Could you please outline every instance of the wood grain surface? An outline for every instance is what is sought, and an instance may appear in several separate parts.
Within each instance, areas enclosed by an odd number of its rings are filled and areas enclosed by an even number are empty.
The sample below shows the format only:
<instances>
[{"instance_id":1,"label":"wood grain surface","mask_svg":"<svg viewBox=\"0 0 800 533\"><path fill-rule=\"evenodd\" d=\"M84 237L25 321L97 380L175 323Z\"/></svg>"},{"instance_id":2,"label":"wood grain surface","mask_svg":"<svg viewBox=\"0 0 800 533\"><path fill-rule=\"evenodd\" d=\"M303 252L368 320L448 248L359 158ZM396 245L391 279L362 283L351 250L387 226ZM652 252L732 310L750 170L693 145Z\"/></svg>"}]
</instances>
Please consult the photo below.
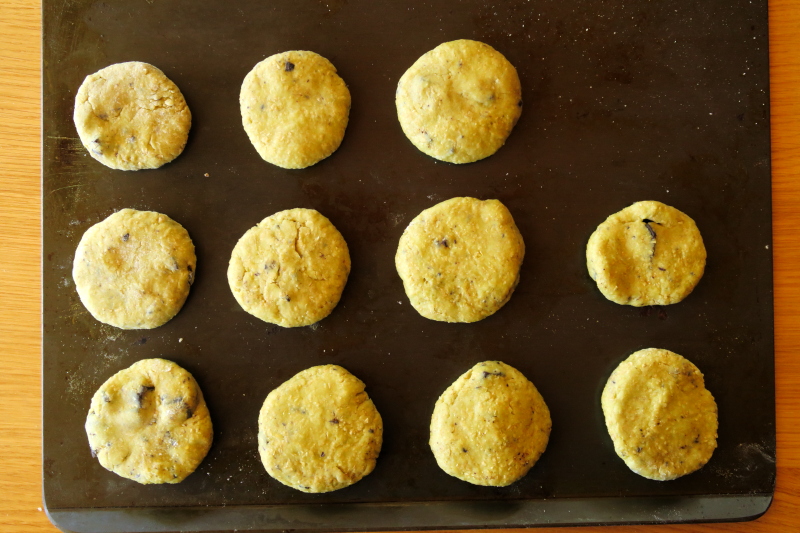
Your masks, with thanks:
<instances>
[{"instance_id":1,"label":"wood grain surface","mask_svg":"<svg viewBox=\"0 0 800 533\"><path fill-rule=\"evenodd\" d=\"M41 486L40 237L40 97L41 17L40 2L32 0L0 0L0 532L56 531L42 510ZM734 524L602 527L580 528L581 533L607 532L740 531L755 532L800 531L800 238L797 233L800 226L800 0L774 0L770 2L770 38L775 298L778 471L775 501L765 516L754 522Z\"/></svg>"}]
</instances>

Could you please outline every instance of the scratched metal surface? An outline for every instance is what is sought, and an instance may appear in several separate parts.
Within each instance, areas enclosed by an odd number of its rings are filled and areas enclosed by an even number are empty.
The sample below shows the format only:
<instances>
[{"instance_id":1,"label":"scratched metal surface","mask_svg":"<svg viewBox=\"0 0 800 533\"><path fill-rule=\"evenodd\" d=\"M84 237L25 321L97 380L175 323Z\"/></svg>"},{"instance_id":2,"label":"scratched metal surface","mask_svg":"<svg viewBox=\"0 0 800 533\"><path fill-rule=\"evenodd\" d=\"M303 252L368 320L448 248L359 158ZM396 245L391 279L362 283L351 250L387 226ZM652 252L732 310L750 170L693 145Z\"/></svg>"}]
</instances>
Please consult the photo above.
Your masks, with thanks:
<instances>
[{"instance_id":1,"label":"scratched metal surface","mask_svg":"<svg viewBox=\"0 0 800 533\"><path fill-rule=\"evenodd\" d=\"M44 130L43 169L44 241L44 490L48 509L209 507L358 502L521 501L643 496L662 497L772 493L775 474L774 390L766 1L564 2L369 2L356 0L248 2L158 0L121 2L44 0ZM409 305L392 264L397 241L407 223L423 209L452 196L499 198L510 208L528 247L518 288L509 303L493 317L471 325L439 324L419 317ZM269 478L257 458L257 411L268 392L301 369L323 363L339 363L364 380L385 422L385 443L374 473L350 488L320 496L295 492ZM193 372L205 393L215 425L215 443L196 473L178 486L142 486L108 473L91 457L83 426L91 395L112 374L146 357L167 357ZM398 77L424 52L455 38L472 38L492 44L518 68L523 88L523 116L505 146L489 159L463 167L440 163L418 152L404 137L396 119L393 98ZM633 475L615 455L602 420L598 397L610 371L632 351L651 346L671 349L697 363L720 407L719 448L706 468L677 481L658 483ZM188 228L198 250L197 278L183 311L163 328L124 332L96 322L80 304L70 275L74 250L85 229L125 206L164 212ZM429 416L437 396L464 370L485 359L500 359L520 369L537 385L551 409L554 430L546 453L525 478L507 488L475 487L439 471L427 445ZM353 270L338 308L317 326L287 330L266 324L243 312L230 294L225 275L230 252L243 232L271 213L293 207L314 207L330 218L349 242ZM239 123L238 92L243 76L263 57L289 49L311 49L332 60L351 89L353 104L344 143L332 157L307 170L285 171L260 160ZM182 89L193 114L193 129L185 153L162 169L132 173L107 169L85 154L71 120L74 95L85 76L111 63L141 60L158 66ZM710 255L705 277L687 301L665 308L633 309L605 301L585 272L584 248L591 231L608 215L643 198L664 201L695 218Z\"/></svg>"}]
</instances>

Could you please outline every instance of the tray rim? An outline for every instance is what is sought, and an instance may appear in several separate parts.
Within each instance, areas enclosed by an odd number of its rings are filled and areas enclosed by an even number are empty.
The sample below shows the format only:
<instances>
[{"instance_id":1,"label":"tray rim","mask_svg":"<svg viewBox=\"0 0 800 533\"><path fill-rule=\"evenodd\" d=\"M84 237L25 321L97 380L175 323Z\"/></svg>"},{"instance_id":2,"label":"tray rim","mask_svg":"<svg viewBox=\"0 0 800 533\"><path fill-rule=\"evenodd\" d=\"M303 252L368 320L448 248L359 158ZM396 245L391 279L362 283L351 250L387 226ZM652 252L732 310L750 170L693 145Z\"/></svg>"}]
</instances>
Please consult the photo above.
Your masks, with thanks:
<instances>
[{"instance_id":1,"label":"tray rim","mask_svg":"<svg viewBox=\"0 0 800 533\"><path fill-rule=\"evenodd\" d=\"M747 495L710 495L679 497L624 497L547 499L541 500L474 502L439 502L307 504L257 506L230 506L133 509L129 508L77 509L49 509L45 500L44 509L51 522L64 531L87 533L120 533L133 530L147 532L239 530L254 531L386 531L518 528L592 525L596 526L650 524L735 522L755 520L767 512L774 499L774 493L755 493ZM487 512L496 514L499 518L486 518ZM349 527L354 523L360 524L358 528Z\"/></svg>"}]
</instances>

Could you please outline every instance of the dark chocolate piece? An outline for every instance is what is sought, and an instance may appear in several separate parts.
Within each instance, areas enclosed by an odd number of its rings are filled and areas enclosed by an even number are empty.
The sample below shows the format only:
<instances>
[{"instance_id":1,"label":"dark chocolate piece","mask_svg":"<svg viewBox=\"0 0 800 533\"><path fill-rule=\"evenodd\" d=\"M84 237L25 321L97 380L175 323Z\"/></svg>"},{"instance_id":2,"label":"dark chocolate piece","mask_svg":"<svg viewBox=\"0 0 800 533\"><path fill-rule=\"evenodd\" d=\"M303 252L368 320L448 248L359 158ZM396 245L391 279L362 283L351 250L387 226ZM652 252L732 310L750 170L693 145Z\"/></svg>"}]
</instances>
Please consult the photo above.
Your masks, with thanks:
<instances>
[{"instance_id":1,"label":"dark chocolate piece","mask_svg":"<svg viewBox=\"0 0 800 533\"><path fill-rule=\"evenodd\" d=\"M650 225L650 223L651 223L655 222L649 219L644 219L643 221L652 239L656 239L656 233Z\"/></svg>"},{"instance_id":2,"label":"dark chocolate piece","mask_svg":"<svg viewBox=\"0 0 800 533\"><path fill-rule=\"evenodd\" d=\"M136 395L136 398L139 409L143 406L143 399L147 392L150 392L156 389L154 386L150 386L142 385Z\"/></svg>"}]
</instances>

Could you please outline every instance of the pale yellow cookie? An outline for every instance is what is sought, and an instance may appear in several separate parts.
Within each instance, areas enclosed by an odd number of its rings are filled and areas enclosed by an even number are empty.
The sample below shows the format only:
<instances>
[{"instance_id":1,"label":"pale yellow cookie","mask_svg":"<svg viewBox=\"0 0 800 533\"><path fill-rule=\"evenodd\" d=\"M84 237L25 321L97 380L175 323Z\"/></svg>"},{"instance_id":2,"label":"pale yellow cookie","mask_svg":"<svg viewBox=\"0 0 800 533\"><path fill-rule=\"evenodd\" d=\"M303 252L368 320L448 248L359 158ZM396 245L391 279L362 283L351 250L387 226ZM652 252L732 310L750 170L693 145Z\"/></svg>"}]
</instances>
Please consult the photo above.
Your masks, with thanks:
<instances>
[{"instance_id":1,"label":"pale yellow cookie","mask_svg":"<svg viewBox=\"0 0 800 533\"><path fill-rule=\"evenodd\" d=\"M670 480L694 472L707 463L717 446L717 406L711 393L705 388L703 376L696 366L681 356L667 350L651 348L635 352L618 366L610 376L602 394L601 403L607 427L617 453L631 470L644 477L655 480Z\"/></svg>"},{"instance_id":2,"label":"pale yellow cookie","mask_svg":"<svg viewBox=\"0 0 800 533\"><path fill-rule=\"evenodd\" d=\"M146 359L138 362L108 379L93 396L85 427L92 453L103 467L121 476L143 484L166 483L179 483L195 470L209 451L213 437L212 422L201 391L191 374L173 362L162 359Z\"/></svg>"},{"instance_id":3,"label":"pale yellow cookie","mask_svg":"<svg viewBox=\"0 0 800 533\"><path fill-rule=\"evenodd\" d=\"M430 427L430 446L439 466L450 475L473 484L488 486L506 486L523 477L537 461L547 446L551 429L551 420L549 410L538 390L526 377L513 367L498 361L486 361L476 365L460 377L443 393L435 404Z\"/></svg>"},{"instance_id":4,"label":"pale yellow cookie","mask_svg":"<svg viewBox=\"0 0 800 533\"><path fill-rule=\"evenodd\" d=\"M261 460L269 475L283 484L304 492L317 493L335 491L357 482L373 470L382 445L383 424L380 415L366 392L364 383L338 365L322 365L303 370L268 394L260 412L259 420L258 446Z\"/></svg>"},{"instance_id":5,"label":"pale yellow cookie","mask_svg":"<svg viewBox=\"0 0 800 533\"><path fill-rule=\"evenodd\" d=\"M433 320L451 322L475 322L493 314L509 300L519 280L519 273L525 251L524 242L508 209L498 200L482 201L474 198L458 197L445 201L425 210L412 220L401 237L395 259L396 267L412 306L423 316Z\"/></svg>"},{"instance_id":6,"label":"pale yellow cookie","mask_svg":"<svg viewBox=\"0 0 800 533\"><path fill-rule=\"evenodd\" d=\"M185 302L195 275L196 261L194 246L186 230L166 215L154 212L123 209L88 229L81 238L75 254L72 274L81 301L93 316L101 322L124 329L150 329L163 325L177 314Z\"/></svg>"},{"instance_id":7,"label":"pale yellow cookie","mask_svg":"<svg viewBox=\"0 0 800 533\"><path fill-rule=\"evenodd\" d=\"M178 87L157 68L149 64L140 62L128 62L111 65L85 78L77 93L73 118L81 141L92 157L108 167L121 170L155 169L171 161L181 154L186 144L191 124L191 114L184 98Z\"/></svg>"},{"instance_id":8,"label":"pale yellow cookie","mask_svg":"<svg viewBox=\"0 0 800 533\"><path fill-rule=\"evenodd\" d=\"M348 122L351 99L348 88L331 62L316 53L308 51L289 51L270 56L256 65L245 78L240 91L240 104L243 126L252 144L263 159L282 168L299 169L313 165L331 155L339 146L342 141Z\"/></svg>"},{"instance_id":9,"label":"pale yellow cookie","mask_svg":"<svg viewBox=\"0 0 800 533\"><path fill-rule=\"evenodd\" d=\"M399 121L406 136L422 152L437 159L453 163L469 163L491 156L504 144L521 115L522 103L520 82L516 70L503 55L487 44L470 40L459 40L444 43L420 57L401 77L396 92L396 106Z\"/></svg>"},{"instance_id":10,"label":"pale yellow cookie","mask_svg":"<svg viewBox=\"0 0 800 533\"><path fill-rule=\"evenodd\" d=\"M613 302L635 306L666 305L679 302L691 293L703 275L706 261L706 252L701 235L694 221L679 210L656 201L640 201L610 216L597 228L588 241L586 253L588 272L604 296Z\"/></svg>"},{"instance_id":11,"label":"pale yellow cookie","mask_svg":"<svg viewBox=\"0 0 800 533\"><path fill-rule=\"evenodd\" d=\"M266 218L243 235L233 250L228 269L228 281L233 295L245 311L265 321L285 327L294 327L310 325L328 316L338 303L350 272L350 259L347 245L340 233L328 219L315 210L298 208L279 212Z\"/></svg>"}]
</instances>

